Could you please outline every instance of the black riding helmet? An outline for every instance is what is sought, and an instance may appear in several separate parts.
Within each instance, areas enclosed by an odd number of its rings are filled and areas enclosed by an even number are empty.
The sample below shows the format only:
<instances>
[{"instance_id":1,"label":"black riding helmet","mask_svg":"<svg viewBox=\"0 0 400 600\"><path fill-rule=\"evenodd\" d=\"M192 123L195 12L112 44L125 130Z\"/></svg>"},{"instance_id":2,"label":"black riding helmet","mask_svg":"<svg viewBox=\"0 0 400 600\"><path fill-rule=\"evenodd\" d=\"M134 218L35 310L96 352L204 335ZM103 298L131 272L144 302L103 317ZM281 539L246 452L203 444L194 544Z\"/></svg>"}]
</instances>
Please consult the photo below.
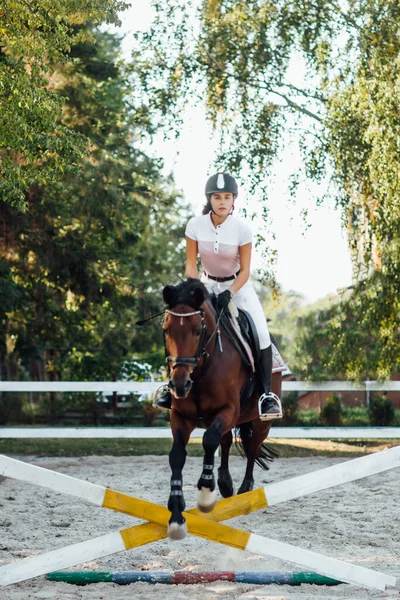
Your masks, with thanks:
<instances>
[{"instance_id":1,"label":"black riding helmet","mask_svg":"<svg viewBox=\"0 0 400 600\"><path fill-rule=\"evenodd\" d=\"M236 181L230 174L226 173L217 173L209 178L206 183L205 190L206 199L210 199L212 193L223 192L232 193L235 198L238 194L238 186Z\"/></svg>"}]
</instances>

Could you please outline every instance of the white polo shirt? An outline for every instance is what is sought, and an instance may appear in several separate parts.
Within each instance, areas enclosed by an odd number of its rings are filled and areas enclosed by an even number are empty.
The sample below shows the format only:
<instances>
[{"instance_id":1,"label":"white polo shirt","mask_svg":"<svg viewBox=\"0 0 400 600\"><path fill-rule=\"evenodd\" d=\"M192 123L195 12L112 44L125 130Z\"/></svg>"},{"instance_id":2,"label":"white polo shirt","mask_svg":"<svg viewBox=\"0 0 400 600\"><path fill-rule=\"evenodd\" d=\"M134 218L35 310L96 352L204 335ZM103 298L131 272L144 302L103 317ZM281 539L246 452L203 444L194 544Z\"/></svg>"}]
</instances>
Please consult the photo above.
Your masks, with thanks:
<instances>
[{"instance_id":1,"label":"white polo shirt","mask_svg":"<svg viewBox=\"0 0 400 600\"><path fill-rule=\"evenodd\" d=\"M226 219L221 225L214 226L212 221L211 212L207 214L191 218L187 224L185 234L189 238L198 242L198 248L202 266L205 272L215 277L228 277L236 273L240 268L240 260L239 247L252 242L252 232L247 224L230 215Z\"/></svg>"}]
</instances>

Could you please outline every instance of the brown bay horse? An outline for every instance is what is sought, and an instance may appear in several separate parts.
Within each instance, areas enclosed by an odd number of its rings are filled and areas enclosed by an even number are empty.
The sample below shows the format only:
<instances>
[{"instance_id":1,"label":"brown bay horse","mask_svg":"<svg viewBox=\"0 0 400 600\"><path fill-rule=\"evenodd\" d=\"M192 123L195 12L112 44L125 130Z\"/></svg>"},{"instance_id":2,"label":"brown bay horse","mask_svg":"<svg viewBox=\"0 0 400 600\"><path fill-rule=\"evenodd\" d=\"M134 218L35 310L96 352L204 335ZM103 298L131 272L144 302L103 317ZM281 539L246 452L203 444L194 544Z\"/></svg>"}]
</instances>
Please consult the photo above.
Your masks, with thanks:
<instances>
[{"instance_id":1,"label":"brown bay horse","mask_svg":"<svg viewBox=\"0 0 400 600\"><path fill-rule=\"evenodd\" d=\"M198 508L207 513L215 507L217 496L214 475L214 461L216 449L221 445L221 464L218 470L218 485L221 495L225 497L233 496L234 491L228 465L230 448L233 441L232 429L237 427L240 434L242 451L248 460L244 478L238 493L250 491L254 486L253 471L255 462L265 469L278 454L263 442L268 435L273 421L261 421L258 417L258 386L241 409L240 392L250 374L250 368L245 365L231 340L219 323L218 317L205 287L198 279L189 279L176 286L166 286L163 291L163 297L167 307L163 323L163 331L170 375L169 384L172 400L170 420L173 437L173 443L169 458L172 475L168 507L171 513L167 535L172 539L182 539L186 533L186 525L182 512L186 509L182 489L182 473L186 458L186 448L192 431L198 426L206 428L203 438L204 457L202 473L198 481ZM275 373L272 378L272 391L281 396L281 373Z\"/></svg>"}]
</instances>

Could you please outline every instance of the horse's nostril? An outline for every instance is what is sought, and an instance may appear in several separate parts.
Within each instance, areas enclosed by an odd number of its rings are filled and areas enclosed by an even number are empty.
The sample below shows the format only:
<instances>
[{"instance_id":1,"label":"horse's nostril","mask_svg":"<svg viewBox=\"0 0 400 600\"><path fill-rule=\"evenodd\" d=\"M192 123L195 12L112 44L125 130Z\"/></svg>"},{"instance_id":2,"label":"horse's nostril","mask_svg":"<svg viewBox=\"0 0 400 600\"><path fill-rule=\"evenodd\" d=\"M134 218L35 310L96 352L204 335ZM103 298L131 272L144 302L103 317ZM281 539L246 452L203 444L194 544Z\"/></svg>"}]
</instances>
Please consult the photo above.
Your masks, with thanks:
<instances>
[{"instance_id":1,"label":"horse's nostril","mask_svg":"<svg viewBox=\"0 0 400 600\"><path fill-rule=\"evenodd\" d=\"M184 389L188 389L191 388L192 384L192 381L191 380L187 380L185 383L184 387L186 388Z\"/></svg>"},{"instance_id":2,"label":"horse's nostril","mask_svg":"<svg viewBox=\"0 0 400 600\"><path fill-rule=\"evenodd\" d=\"M171 380L169 382L169 388L174 389L176 388L174 387L176 387L174 382Z\"/></svg>"}]
</instances>

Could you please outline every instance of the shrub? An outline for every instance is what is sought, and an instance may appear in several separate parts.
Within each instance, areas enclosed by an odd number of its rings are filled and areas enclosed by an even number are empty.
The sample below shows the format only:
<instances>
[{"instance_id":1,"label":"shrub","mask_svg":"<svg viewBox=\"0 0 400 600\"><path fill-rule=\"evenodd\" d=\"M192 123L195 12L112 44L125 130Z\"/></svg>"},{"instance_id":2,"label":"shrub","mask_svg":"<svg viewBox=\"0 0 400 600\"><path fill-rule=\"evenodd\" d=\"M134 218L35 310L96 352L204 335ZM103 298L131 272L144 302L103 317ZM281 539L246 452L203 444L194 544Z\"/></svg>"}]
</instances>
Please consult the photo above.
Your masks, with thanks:
<instances>
[{"instance_id":1,"label":"shrub","mask_svg":"<svg viewBox=\"0 0 400 600\"><path fill-rule=\"evenodd\" d=\"M23 393L11 392L2 392L0 395L0 424L1 426L5 425L10 422L17 423L20 421L23 410Z\"/></svg>"},{"instance_id":2,"label":"shrub","mask_svg":"<svg viewBox=\"0 0 400 600\"><path fill-rule=\"evenodd\" d=\"M395 411L392 403L385 395L374 397L371 401L368 413L369 415L371 425L378 426L387 426L392 424L394 420L395 416Z\"/></svg>"},{"instance_id":3,"label":"shrub","mask_svg":"<svg viewBox=\"0 0 400 600\"><path fill-rule=\"evenodd\" d=\"M341 426L343 422L343 413L339 397L340 396L334 395L328 397L323 408L322 408L320 416L320 423L329 426Z\"/></svg>"},{"instance_id":4,"label":"shrub","mask_svg":"<svg viewBox=\"0 0 400 600\"><path fill-rule=\"evenodd\" d=\"M282 398L283 418L275 423L276 425L289 426L293 426L298 424L299 417L298 394L297 392L289 392L284 394Z\"/></svg>"},{"instance_id":5,"label":"shrub","mask_svg":"<svg viewBox=\"0 0 400 600\"><path fill-rule=\"evenodd\" d=\"M142 402L143 422L144 426L153 426L155 421L158 410L153 404L153 400L147 399Z\"/></svg>"},{"instance_id":6,"label":"shrub","mask_svg":"<svg viewBox=\"0 0 400 600\"><path fill-rule=\"evenodd\" d=\"M318 426L319 424L319 414L317 410L304 410L306 411L301 411L300 414L297 425L304 427L311 427Z\"/></svg>"},{"instance_id":7,"label":"shrub","mask_svg":"<svg viewBox=\"0 0 400 600\"><path fill-rule=\"evenodd\" d=\"M343 425L350 427L358 427L369 426L370 422L368 413L368 409L365 407L350 407L343 409Z\"/></svg>"}]
</instances>

